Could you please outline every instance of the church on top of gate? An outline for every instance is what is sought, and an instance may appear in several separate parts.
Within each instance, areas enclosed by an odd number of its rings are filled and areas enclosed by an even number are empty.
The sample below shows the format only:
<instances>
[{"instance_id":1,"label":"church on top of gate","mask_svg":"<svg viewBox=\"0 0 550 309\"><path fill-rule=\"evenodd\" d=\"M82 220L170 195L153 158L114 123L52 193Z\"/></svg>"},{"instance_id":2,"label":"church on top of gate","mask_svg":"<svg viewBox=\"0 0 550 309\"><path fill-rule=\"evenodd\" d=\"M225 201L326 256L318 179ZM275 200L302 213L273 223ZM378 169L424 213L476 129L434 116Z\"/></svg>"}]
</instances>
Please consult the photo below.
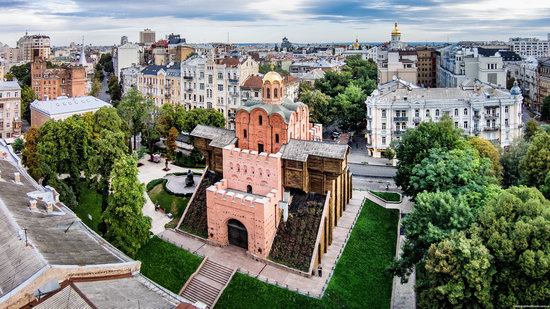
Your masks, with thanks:
<instances>
[{"instance_id":1,"label":"church on top of gate","mask_svg":"<svg viewBox=\"0 0 550 309\"><path fill-rule=\"evenodd\" d=\"M238 109L235 119L235 130L199 125L191 132L195 146L205 157L208 171L214 176L204 177L194 196L206 196L206 200L198 198L192 199L178 227L181 231L202 229L210 242L222 246L233 245L245 249L247 253L260 258L267 258L309 273L321 262L323 254L332 242L332 232L351 197L351 175L347 162L350 148L346 145L322 142L322 125L309 123L309 107L301 102L293 102L284 96L284 79L277 72L269 72L262 78L262 100L250 100ZM195 222L194 216L200 216L201 212L206 214L206 225L189 228L188 224ZM298 254L286 254L293 250L299 250Z\"/></svg>"}]
</instances>

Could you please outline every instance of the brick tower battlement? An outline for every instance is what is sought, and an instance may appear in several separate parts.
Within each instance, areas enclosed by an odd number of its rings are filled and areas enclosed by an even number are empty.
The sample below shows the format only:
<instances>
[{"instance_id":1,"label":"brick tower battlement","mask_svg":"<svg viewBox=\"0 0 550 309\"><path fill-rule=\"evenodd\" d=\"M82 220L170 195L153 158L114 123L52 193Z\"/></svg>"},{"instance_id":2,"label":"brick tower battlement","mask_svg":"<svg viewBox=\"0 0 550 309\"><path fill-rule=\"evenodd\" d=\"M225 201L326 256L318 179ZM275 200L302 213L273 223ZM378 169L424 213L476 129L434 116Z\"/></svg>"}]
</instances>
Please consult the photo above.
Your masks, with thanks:
<instances>
[{"instance_id":1,"label":"brick tower battlement","mask_svg":"<svg viewBox=\"0 0 550 309\"><path fill-rule=\"evenodd\" d=\"M230 189L227 185L227 180L223 179L221 181L207 188L207 194L212 195L217 199L222 199L231 202L235 207L239 207L239 205L252 208L259 207L263 207L267 205L272 205L278 203L279 199L277 197L280 193L274 189L269 193L264 196L258 196L251 194L247 194L247 193Z\"/></svg>"}]
</instances>

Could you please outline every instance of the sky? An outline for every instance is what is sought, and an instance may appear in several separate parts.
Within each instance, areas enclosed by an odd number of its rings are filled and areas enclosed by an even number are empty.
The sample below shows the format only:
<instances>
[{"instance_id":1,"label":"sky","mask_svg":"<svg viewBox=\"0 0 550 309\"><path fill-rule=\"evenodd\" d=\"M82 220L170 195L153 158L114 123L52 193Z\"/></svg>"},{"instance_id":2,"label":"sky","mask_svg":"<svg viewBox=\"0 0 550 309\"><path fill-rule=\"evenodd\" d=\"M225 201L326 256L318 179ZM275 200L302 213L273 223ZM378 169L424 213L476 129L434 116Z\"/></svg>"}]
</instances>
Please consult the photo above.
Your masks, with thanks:
<instances>
[{"instance_id":1,"label":"sky","mask_svg":"<svg viewBox=\"0 0 550 309\"><path fill-rule=\"evenodd\" d=\"M453 42L461 40L506 40L510 37L522 36L545 38L550 31L550 0L423 0L415 1L393 0L183 0L176 1L124 0L115 1L95 0L44 0L40 1L14 0L0 0L0 42L13 46L26 30L31 34L48 34L51 38L52 44L58 46L81 41L84 35L86 44L103 45L119 44L121 36L125 35L133 42L138 41L139 31L147 27L156 31L158 40L170 33L178 33L190 43L207 42L226 42L237 43L278 43L285 35L292 42L301 43L324 42L352 42L356 37L362 42L373 42L388 41L394 20L398 22L403 41L416 42Z\"/></svg>"}]
</instances>

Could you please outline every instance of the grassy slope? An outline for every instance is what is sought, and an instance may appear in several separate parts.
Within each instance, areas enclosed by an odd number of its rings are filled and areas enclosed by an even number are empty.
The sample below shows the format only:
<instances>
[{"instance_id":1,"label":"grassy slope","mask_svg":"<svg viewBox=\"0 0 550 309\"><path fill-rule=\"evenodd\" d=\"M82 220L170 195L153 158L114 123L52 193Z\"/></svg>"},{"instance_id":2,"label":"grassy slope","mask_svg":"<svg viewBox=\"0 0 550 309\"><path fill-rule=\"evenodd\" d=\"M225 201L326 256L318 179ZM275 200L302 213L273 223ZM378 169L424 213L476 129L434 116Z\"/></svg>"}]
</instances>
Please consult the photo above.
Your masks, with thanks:
<instances>
[{"instance_id":1,"label":"grassy slope","mask_svg":"<svg viewBox=\"0 0 550 309\"><path fill-rule=\"evenodd\" d=\"M398 210L387 210L368 200L363 209L343 254L339 261L324 297L320 300L309 298L262 282L244 275L235 276L225 291L217 304L216 308L305 308L314 307L337 308L389 308L390 304L392 283L392 276L384 270L392 262L395 252L397 234Z\"/></svg>"},{"instance_id":2,"label":"grassy slope","mask_svg":"<svg viewBox=\"0 0 550 309\"><path fill-rule=\"evenodd\" d=\"M141 273L157 283L175 293L179 293L184 284L187 280L198 267L203 259L181 249L174 245L164 241L159 238L154 237L144 246L140 250L137 255L136 259L142 261Z\"/></svg>"},{"instance_id":3,"label":"grassy slope","mask_svg":"<svg viewBox=\"0 0 550 309\"><path fill-rule=\"evenodd\" d=\"M180 197L170 194L164 190L163 184L161 183L155 186L148 192L149 196L154 204L159 204L163 208L166 213L170 212L176 217L181 217L187 205L189 198L184 197Z\"/></svg>"},{"instance_id":4,"label":"grassy slope","mask_svg":"<svg viewBox=\"0 0 550 309\"><path fill-rule=\"evenodd\" d=\"M400 200L400 196L398 193L392 192L391 192L372 191L371 192L371 193L389 202L399 202Z\"/></svg>"},{"instance_id":5,"label":"grassy slope","mask_svg":"<svg viewBox=\"0 0 550 309\"><path fill-rule=\"evenodd\" d=\"M102 196L97 192L87 187L86 183L82 183L80 186L81 193L79 202L77 207L74 211L77 215L86 225L92 229L97 232L98 230L98 226L101 221L102 212L101 208L102 200ZM88 215L89 213L92 217L92 220L89 220Z\"/></svg>"}]
</instances>

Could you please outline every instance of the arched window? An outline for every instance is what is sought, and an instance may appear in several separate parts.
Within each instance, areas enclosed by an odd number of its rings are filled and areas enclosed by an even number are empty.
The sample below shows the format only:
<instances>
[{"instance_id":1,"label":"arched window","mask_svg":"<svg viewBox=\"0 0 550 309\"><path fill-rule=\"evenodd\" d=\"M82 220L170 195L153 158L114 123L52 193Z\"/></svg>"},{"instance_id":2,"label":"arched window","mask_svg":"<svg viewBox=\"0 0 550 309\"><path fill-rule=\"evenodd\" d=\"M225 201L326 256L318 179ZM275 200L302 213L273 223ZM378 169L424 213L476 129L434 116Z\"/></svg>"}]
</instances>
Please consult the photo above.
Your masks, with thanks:
<instances>
[{"instance_id":1,"label":"arched window","mask_svg":"<svg viewBox=\"0 0 550 309\"><path fill-rule=\"evenodd\" d=\"M468 115L468 109L466 108L464 108L464 112L463 113L465 116Z\"/></svg>"},{"instance_id":2,"label":"arched window","mask_svg":"<svg viewBox=\"0 0 550 309\"><path fill-rule=\"evenodd\" d=\"M435 112L435 116L438 117L439 117L440 113L439 109L436 109Z\"/></svg>"},{"instance_id":3,"label":"arched window","mask_svg":"<svg viewBox=\"0 0 550 309\"><path fill-rule=\"evenodd\" d=\"M247 192L248 194L252 194L253 193L252 190L252 186L251 185L247 185Z\"/></svg>"},{"instance_id":4,"label":"arched window","mask_svg":"<svg viewBox=\"0 0 550 309\"><path fill-rule=\"evenodd\" d=\"M262 115L261 116L260 114L258 119L260 120L258 120L260 127L263 123L263 119Z\"/></svg>"},{"instance_id":5,"label":"arched window","mask_svg":"<svg viewBox=\"0 0 550 309\"><path fill-rule=\"evenodd\" d=\"M278 144L279 144L279 134L275 134L275 143Z\"/></svg>"},{"instance_id":6,"label":"arched window","mask_svg":"<svg viewBox=\"0 0 550 309\"><path fill-rule=\"evenodd\" d=\"M426 109L426 117L430 117L430 110L428 109Z\"/></svg>"},{"instance_id":7,"label":"arched window","mask_svg":"<svg viewBox=\"0 0 550 309\"><path fill-rule=\"evenodd\" d=\"M270 90L272 90L268 87L266 87L266 98L269 99L271 98Z\"/></svg>"},{"instance_id":8,"label":"arched window","mask_svg":"<svg viewBox=\"0 0 550 309\"><path fill-rule=\"evenodd\" d=\"M278 96L278 90L276 87L274 90L274 98L277 98Z\"/></svg>"},{"instance_id":9,"label":"arched window","mask_svg":"<svg viewBox=\"0 0 550 309\"><path fill-rule=\"evenodd\" d=\"M243 131L244 138L247 138L247 131L245 128Z\"/></svg>"}]
</instances>

